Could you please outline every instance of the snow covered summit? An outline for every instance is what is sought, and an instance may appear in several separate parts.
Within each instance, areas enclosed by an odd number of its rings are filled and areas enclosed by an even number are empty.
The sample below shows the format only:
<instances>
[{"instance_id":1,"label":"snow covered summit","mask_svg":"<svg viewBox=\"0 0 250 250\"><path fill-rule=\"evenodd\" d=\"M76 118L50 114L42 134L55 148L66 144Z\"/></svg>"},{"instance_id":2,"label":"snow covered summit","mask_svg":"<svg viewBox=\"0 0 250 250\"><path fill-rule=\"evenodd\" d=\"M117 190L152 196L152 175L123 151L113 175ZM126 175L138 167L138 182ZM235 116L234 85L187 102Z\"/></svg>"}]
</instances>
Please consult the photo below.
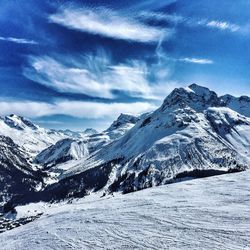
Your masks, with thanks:
<instances>
[{"instance_id":1,"label":"snow covered summit","mask_svg":"<svg viewBox=\"0 0 250 250\"><path fill-rule=\"evenodd\" d=\"M36 125L27 119L21 116L15 115L16 114L12 114L10 115L5 117L3 120L8 126L21 130L25 130L23 129L29 128L33 130L38 130L40 126Z\"/></svg>"},{"instance_id":2,"label":"snow covered summit","mask_svg":"<svg viewBox=\"0 0 250 250\"><path fill-rule=\"evenodd\" d=\"M65 134L55 131L43 128L33 123L27 119L13 114L5 117L0 118L0 135L6 136L11 138L14 142L22 148L29 154L34 157L38 153L45 148L55 143L59 140L67 137Z\"/></svg>"},{"instance_id":3,"label":"snow covered summit","mask_svg":"<svg viewBox=\"0 0 250 250\"><path fill-rule=\"evenodd\" d=\"M221 104L220 100L216 93L212 91L211 91L207 88L200 86L196 84L193 84L185 88L177 88L172 91L165 99L161 108L163 110L170 107L177 108L184 108L188 106L198 112L202 111L203 110L208 107L215 106L220 106Z\"/></svg>"},{"instance_id":4,"label":"snow covered summit","mask_svg":"<svg viewBox=\"0 0 250 250\"><path fill-rule=\"evenodd\" d=\"M97 133L97 131L93 129L88 129L82 132L75 132L68 129L66 130L61 130L45 129L25 118L14 114L0 118L0 135L6 136L10 137L13 141L25 150L30 156L34 157L43 150L54 144L60 140L68 138L75 139L81 139L91 135Z\"/></svg>"}]
</instances>

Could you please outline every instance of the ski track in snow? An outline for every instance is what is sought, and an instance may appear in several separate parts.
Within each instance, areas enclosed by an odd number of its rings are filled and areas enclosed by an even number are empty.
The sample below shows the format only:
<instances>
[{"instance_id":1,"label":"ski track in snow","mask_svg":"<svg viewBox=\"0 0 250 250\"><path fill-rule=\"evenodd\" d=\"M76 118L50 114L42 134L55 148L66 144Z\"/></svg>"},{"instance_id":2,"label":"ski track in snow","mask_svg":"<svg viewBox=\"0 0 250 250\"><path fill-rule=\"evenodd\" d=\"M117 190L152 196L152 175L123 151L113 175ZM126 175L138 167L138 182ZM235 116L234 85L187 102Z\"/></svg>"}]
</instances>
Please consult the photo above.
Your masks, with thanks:
<instances>
[{"instance_id":1,"label":"ski track in snow","mask_svg":"<svg viewBox=\"0 0 250 250\"><path fill-rule=\"evenodd\" d=\"M73 200L72 204L59 204L47 209L41 217L35 221L0 235L0 250L39 249L43 250L56 249L220 249L234 250L241 249L250 249L250 171L240 173L217 176L171 184L124 195L118 194L101 198L95 194L78 200Z\"/></svg>"}]
</instances>

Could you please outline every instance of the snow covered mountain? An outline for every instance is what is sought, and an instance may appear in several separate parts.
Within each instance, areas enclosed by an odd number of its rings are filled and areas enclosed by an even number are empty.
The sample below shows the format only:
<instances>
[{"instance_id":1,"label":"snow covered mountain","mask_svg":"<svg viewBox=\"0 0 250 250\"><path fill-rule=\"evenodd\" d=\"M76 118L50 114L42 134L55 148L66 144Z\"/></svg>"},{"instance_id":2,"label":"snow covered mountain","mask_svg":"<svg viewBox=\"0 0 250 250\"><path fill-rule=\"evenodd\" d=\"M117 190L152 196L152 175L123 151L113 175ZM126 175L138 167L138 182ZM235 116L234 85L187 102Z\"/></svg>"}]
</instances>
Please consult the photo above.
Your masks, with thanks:
<instances>
[{"instance_id":1,"label":"snow covered mountain","mask_svg":"<svg viewBox=\"0 0 250 250\"><path fill-rule=\"evenodd\" d=\"M41 151L51 145L55 143L59 140L68 137L68 136L61 132L54 131L54 130L45 129L20 116L19 116L13 114L5 117L0 118L0 135L7 136L11 138L15 143L21 147L28 153L32 156L34 156Z\"/></svg>"},{"instance_id":2,"label":"snow covered mountain","mask_svg":"<svg viewBox=\"0 0 250 250\"><path fill-rule=\"evenodd\" d=\"M55 144L45 149L36 156L34 162L43 166L52 171L63 173L63 170L70 168L75 161L80 159L84 160L91 154L98 150L112 141L119 138L135 125L135 124L140 118L135 116L126 114L121 114L111 125L108 129L103 132L99 133L92 129L88 129L84 131L78 139L63 139L59 141ZM63 164L68 161L70 163ZM52 167L57 166L54 168Z\"/></svg>"},{"instance_id":3,"label":"snow covered mountain","mask_svg":"<svg viewBox=\"0 0 250 250\"><path fill-rule=\"evenodd\" d=\"M88 146L90 154L92 154L97 151L101 149L104 145L106 145L119 138L122 136L133 127L140 118L140 117L135 116L128 114L121 114L111 125L109 128L104 131L103 132L90 135L88 139Z\"/></svg>"},{"instance_id":4,"label":"snow covered mountain","mask_svg":"<svg viewBox=\"0 0 250 250\"><path fill-rule=\"evenodd\" d=\"M50 186L44 191L61 198L65 196L83 196L90 190L97 190L101 189L105 192L121 191L126 193L157 185L165 184L184 177L196 177L245 170L250 166L250 118L244 116L227 107L221 98L207 88L193 84L188 87L175 89L164 101L161 107L154 112L144 115L134 126L118 139L101 147L101 149L91 154L89 158L79 162L65 172L65 178L55 185Z\"/></svg>"},{"instance_id":5,"label":"snow covered mountain","mask_svg":"<svg viewBox=\"0 0 250 250\"><path fill-rule=\"evenodd\" d=\"M225 95L221 97L222 102L224 102L224 105L237 112L245 116L250 117L250 97L247 96L235 97L231 95Z\"/></svg>"},{"instance_id":6,"label":"snow covered mountain","mask_svg":"<svg viewBox=\"0 0 250 250\"><path fill-rule=\"evenodd\" d=\"M61 133L66 136L70 137L71 138L82 139L88 136L98 133L98 131L94 129L90 128L85 129L83 132L79 132L68 130L70 129L62 130L53 130L53 131Z\"/></svg>"},{"instance_id":7,"label":"snow covered mountain","mask_svg":"<svg viewBox=\"0 0 250 250\"><path fill-rule=\"evenodd\" d=\"M62 130L46 129L39 126L33 123L27 119L23 117L12 114L5 117L0 117L0 135L8 136L17 144L33 157L34 157L43 150L54 144L60 140L68 138L75 139L83 139L93 134L97 134L97 131L93 129L87 129L82 132L78 132L72 131L68 129L66 130Z\"/></svg>"}]
</instances>

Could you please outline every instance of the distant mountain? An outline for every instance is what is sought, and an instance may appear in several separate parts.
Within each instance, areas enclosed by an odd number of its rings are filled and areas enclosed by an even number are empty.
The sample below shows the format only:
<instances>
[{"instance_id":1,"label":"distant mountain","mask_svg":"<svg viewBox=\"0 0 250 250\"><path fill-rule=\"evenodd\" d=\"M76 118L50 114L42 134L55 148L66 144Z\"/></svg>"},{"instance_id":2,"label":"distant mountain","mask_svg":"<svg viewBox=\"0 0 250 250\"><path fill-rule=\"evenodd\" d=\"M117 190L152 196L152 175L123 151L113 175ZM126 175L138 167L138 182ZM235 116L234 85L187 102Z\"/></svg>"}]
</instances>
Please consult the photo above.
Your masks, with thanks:
<instances>
[{"instance_id":1,"label":"distant mountain","mask_svg":"<svg viewBox=\"0 0 250 250\"><path fill-rule=\"evenodd\" d=\"M41 151L51 145L55 143L59 140L68 137L66 134L52 130L42 128L23 117L12 114L6 117L0 118L0 135L6 136L11 138L15 143L21 147L28 153L32 156L34 156Z\"/></svg>"},{"instance_id":2,"label":"distant mountain","mask_svg":"<svg viewBox=\"0 0 250 250\"><path fill-rule=\"evenodd\" d=\"M59 141L55 144L45 149L36 156L34 162L43 166L47 169L53 172L54 171L58 173L63 173L63 170L70 168L75 161L81 159L86 159L92 154L96 151L101 149L103 146L120 137L133 127L134 125L139 119L138 117L126 114L121 114L111 125L108 129L101 133L98 133L96 130L90 129L85 130L77 139L63 139ZM74 134L68 133L69 136ZM69 162L67 165L64 163Z\"/></svg>"},{"instance_id":3,"label":"distant mountain","mask_svg":"<svg viewBox=\"0 0 250 250\"><path fill-rule=\"evenodd\" d=\"M229 95L225 95L221 97L220 98L224 104L224 105L237 112L245 116L250 117L250 97L246 96L236 97Z\"/></svg>"},{"instance_id":4,"label":"distant mountain","mask_svg":"<svg viewBox=\"0 0 250 250\"><path fill-rule=\"evenodd\" d=\"M60 140L68 138L75 139L83 139L90 136L90 135L98 133L95 129L87 129L82 132L77 132L69 130L70 129L65 130L61 130L47 129L40 127L24 117L12 114L4 117L0 117L0 135L6 136L10 137L13 141L25 150L30 156L34 157L43 150L53 145Z\"/></svg>"},{"instance_id":5,"label":"distant mountain","mask_svg":"<svg viewBox=\"0 0 250 250\"><path fill-rule=\"evenodd\" d=\"M133 127L140 118L140 117L135 116L127 114L120 114L120 116L113 122L109 128L100 133L92 134L88 139L88 145L90 153L92 154L100 149L105 145L106 145L119 138L122 136Z\"/></svg>"},{"instance_id":6,"label":"distant mountain","mask_svg":"<svg viewBox=\"0 0 250 250\"><path fill-rule=\"evenodd\" d=\"M98 132L98 131L92 128L88 128L84 130L83 133L84 135L88 135L89 136L95 134L99 133Z\"/></svg>"},{"instance_id":7,"label":"distant mountain","mask_svg":"<svg viewBox=\"0 0 250 250\"><path fill-rule=\"evenodd\" d=\"M83 132L79 132L68 130L70 129L62 130L55 130L53 131L58 132L62 134L71 138L82 139L80 138L85 138L86 136L90 136L90 135L98 133L98 131L94 129L90 128L87 129L86 128Z\"/></svg>"}]
</instances>

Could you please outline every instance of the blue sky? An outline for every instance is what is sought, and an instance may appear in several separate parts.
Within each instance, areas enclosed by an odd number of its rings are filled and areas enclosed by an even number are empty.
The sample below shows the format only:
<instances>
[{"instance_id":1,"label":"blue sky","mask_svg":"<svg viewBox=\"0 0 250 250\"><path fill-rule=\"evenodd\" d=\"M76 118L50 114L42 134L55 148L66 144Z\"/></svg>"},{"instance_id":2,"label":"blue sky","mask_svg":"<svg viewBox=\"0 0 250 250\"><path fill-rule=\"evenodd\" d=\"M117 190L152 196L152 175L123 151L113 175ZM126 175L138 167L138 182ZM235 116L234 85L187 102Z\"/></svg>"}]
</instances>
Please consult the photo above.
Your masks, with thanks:
<instances>
[{"instance_id":1,"label":"blue sky","mask_svg":"<svg viewBox=\"0 0 250 250\"><path fill-rule=\"evenodd\" d=\"M150 0L126 1L118 0L74 1L64 0L58 1L10 0L0 2L0 115L14 113L28 117L45 127L56 128L69 128L75 130L81 130L91 127L101 130L106 128L120 113L140 113L149 111L157 107L173 88L188 85L194 82L211 88L220 94L229 93L235 95L250 95L250 41L249 0L223 0L219 1L173 0L157 1Z\"/></svg>"}]
</instances>

